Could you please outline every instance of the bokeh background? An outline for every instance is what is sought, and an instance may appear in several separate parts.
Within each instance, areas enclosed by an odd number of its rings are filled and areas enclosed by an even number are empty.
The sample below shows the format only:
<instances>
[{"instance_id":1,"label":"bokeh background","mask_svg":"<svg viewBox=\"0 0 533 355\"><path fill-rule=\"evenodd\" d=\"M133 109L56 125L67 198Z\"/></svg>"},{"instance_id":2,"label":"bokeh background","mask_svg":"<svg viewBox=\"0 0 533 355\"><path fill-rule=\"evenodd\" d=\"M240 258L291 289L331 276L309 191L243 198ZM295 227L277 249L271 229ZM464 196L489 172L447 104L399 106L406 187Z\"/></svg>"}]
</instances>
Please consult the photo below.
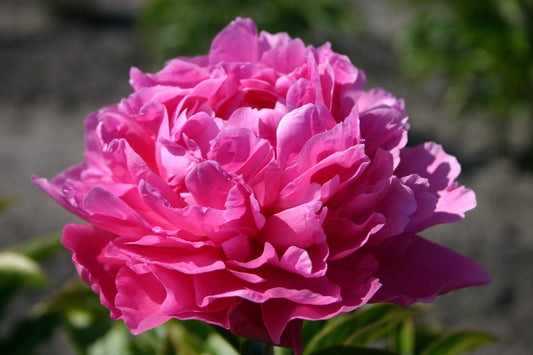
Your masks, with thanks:
<instances>
[{"instance_id":1,"label":"bokeh background","mask_svg":"<svg viewBox=\"0 0 533 355\"><path fill-rule=\"evenodd\" d=\"M145 71L156 71L172 56L205 54L213 36L236 16L252 16L260 29L272 32L286 31L316 46L331 40L334 50L348 55L356 66L365 70L369 88L379 86L405 99L411 125L410 144L431 140L441 143L448 152L457 156L463 167L460 182L477 191L478 207L461 223L436 227L423 235L477 260L493 277L493 285L463 290L443 296L432 305L437 320L453 327L477 327L493 333L499 338L499 342L471 353L529 355L533 346L533 234L533 87L533 0L442 0L433 2L412 0L316 0L308 1L286 0L259 1L229 0L0 0L0 197L13 197L15 205L0 217L0 247L4 248L40 235L59 232L64 224L77 221L30 183L33 173L49 178L83 159L83 119L91 111L115 103L131 92L128 82L129 67L136 66ZM45 268L53 276L46 288L26 293L16 299L0 323L0 335L5 335L9 326L43 296L72 276L74 269L66 250L46 261ZM58 333L36 353L43 354L71 354L63 334Z\"/></svg>"}]
</instances>

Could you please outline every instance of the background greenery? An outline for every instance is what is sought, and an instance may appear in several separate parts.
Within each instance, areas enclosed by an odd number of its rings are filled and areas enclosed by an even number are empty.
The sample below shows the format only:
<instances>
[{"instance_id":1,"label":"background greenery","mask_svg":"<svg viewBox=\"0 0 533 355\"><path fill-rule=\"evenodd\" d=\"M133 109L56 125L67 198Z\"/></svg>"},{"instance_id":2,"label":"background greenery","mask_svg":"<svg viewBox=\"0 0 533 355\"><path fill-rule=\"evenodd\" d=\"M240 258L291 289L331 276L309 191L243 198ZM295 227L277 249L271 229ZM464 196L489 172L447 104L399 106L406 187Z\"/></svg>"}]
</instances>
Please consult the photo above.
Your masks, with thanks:
<instances>
[{"instance_id":1,"label":"background greenery","mask_svg":"<svg viewBox=\"0 0 533 355\"><path fill-rule=\"evenodd\" d=\"M434 1L412 0L402 0L402 5L414 9L412 19L398 37L396 47L400 55L400 64L403 71L410 78L422 81L439 76L445 81L443 103L448 109L450 114L467 118L463 113L480 113L493 124L499 133L499 152L505 154L509 153L509 133L510 121L519 121L523 124L533 119L533 0L440 0ZM530 167L533 162L533 143L522 152L529 161L525 161ZM533 139L533 129L528 136Z\"/></svg>"}]
</instances>

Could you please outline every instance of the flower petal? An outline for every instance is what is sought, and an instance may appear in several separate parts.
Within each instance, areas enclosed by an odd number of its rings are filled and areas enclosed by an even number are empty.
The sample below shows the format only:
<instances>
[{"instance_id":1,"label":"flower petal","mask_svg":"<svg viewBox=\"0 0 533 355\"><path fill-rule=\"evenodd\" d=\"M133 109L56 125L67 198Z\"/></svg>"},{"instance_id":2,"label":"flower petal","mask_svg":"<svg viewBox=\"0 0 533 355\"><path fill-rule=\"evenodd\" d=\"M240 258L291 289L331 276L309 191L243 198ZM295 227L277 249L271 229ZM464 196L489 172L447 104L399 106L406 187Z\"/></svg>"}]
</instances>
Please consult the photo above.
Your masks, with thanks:
<instances>
[{"instance_id":1,"label":"flower petal","mask_svg":"<svg viewBox=\"0 0 533 355\"><path fill-rule=\"evenodd\" d=\"M383 285L371 302L394 302L406 306L414 302L430 302L437 296L459 288L484 285L490 283L490 278L484 269L475 262L448 249L428 241L420 237L412 235L402 237L387 247L379 248L374 254L379 264L379 269L376 275Z\"/></svg>"},{"instance_id":2,"label":"flower petal","mask_svg":"<svg viewBox=\"0 0 533 355\"><path fill-rule=\"evenodd\" d=\"M225 29L216 36L211 45L209 56L209 60L210 64L216 64L220 62L250 62L255 63L258 59L258 50L257 29L252 20L248 19L237 18L236 20L231 22Z\"/></svg>"}]
</instances>

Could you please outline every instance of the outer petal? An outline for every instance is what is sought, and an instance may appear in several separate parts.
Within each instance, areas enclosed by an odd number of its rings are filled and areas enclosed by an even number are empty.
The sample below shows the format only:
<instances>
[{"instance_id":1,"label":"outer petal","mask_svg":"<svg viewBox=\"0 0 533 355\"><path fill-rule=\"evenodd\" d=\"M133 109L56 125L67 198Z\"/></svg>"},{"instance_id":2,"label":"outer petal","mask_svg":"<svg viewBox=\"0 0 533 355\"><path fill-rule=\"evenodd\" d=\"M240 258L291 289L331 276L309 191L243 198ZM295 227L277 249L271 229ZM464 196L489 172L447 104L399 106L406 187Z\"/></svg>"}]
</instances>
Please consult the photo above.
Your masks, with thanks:
<instances>
[{"instance_id":1,"label":"outer petal","mask_svg":"<svg viewBox=\"0 0 533 355\"><path fill-rule=\"evenodd\" d=\"M383 286L373 298L371 302L394 302L406 306L414 302L430 302L437 296L459 288L483 285L490 283L490 278L486 271L474 261L415 235L398 237L390 246L375 249L374 257L378 260L379 268L376 274Z\"/></svg>"},{"instance_id":2,"label":"outer petal","mask_svg":"<svg viewBox=\"0 0 533 355\"><path fill-rule=\"evenodd\" d=\"M213 64L226 61L231 62L250 62L255 63L258 59L258 50L257 29L252 20L247 19L238 18L232 22L221 32L214 39L211 46L209 58L210 63Z\"/></svg>"},{"instance_id":3,"label":"outer petal","mask_svg":"<svg viewBox=\"0 0 533 355\"><path fill-rule=\"evenodd\" d=\"M412 226L412 230L419 231L437 224L455 222L464 218L466 212L476 206L476 199L473 191L462 187L458 187L454 180L459 174L460 170L460 166L455 157L446 154L440 145L430 142L415 147L403 149L400 156L401 162L395 171L396 175L402 177L412 174L416 174L428 180L429 185L426 191L435 195L438 199L434 212L432 215L425 219L416 221L416 226Z\"/></svg>"},{"instance_id":4,"label":"outer petal","mask_svg":"<svg viewBox=\"0 0 533 355\"><path fill-rule=\"evenodd\" d=\"M118 273L116 277L117 292L116 301L116 305L121 311L126 325L134 335L155 327L172 318L161 311L161 306L166 296L166 292L160 282L156 279L152 273L137 273L127 267L123 267Z\"/></svg>"},{"instance_id":5,"label":"outer petal","mask_svg":"<svg viewBox=\"0 0 533 355\"><path fill-rule=\"evenodd\" d=\"M167 62L164 68L159 72L155 74L145 74L133 66L130 70L130 83L135 91L139 91L141 88L159 85L177 86L183 88L192 88L198 83L208 78L209 74L207 70L189 61L177 58Z\"/></svg>"},{"instance_id":6,"label":"outer petal","mask_svg":"<svg viewBox=\"0 0 533 355\"><path fill-rule=\"evenodd\" d=\"M398 165L400 157L400 149L404 148L407 142L407 129L408 131L407 117L404 112L393 108L385 107L380 107L361 114L360 121L361 136L365 141L365 150L368 156L373 157L378 148L391 152L394 158L395 166Z\"/></svg>"},{"instance_id":7,"label":"outer petal","mask_svg":"<svg viewBox=\"0 0 533 355\"><path fill-rule=\"evenodd\" d=\"M122 313L115 305L115 299L117 292L115 278L124 261L120 259L106 256L105 251L110 241L114 239L115 235L92 226L77 224L67 224L63 231L62 242L66 248L70 250L72 254L72 259L77 271L85 282L90 285L93 291L100 296L100 300L103 305L110 309L112 318L117 319L122 318Z\"/></svg>"}]
</instances>

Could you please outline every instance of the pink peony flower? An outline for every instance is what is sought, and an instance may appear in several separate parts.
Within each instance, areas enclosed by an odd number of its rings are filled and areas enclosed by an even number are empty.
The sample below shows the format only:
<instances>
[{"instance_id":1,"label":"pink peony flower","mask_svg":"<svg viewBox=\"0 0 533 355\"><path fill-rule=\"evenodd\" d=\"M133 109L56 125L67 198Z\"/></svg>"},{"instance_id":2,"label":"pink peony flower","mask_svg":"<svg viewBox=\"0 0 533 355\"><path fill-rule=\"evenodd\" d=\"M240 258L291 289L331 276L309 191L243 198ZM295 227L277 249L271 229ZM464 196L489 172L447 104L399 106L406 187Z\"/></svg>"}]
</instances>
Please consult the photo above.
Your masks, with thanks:
<instances>
[{"instance_id":1,"label":"pink peony flower","mask_svg":"<svg viewBox=\"0 0 533 355\"><path fill-rule=\"evenodd\" d=\"M460 171L459 163L434 142L406 148L408 126L403 102L382 89L364 90L365 76L348 58L332 51L328 42L317 49L285 34L259 33L251 20L238 18L217 35L207 56L171 59L158 74L146 74L133 67L129 76L134 93L119 103L90 114L85 121L86 162L63 172L51 181L35 177L33 182L63 206L91 224L68 224L63 231L63 243L72 253L77 271L100 297L114 319L122 319L135 335L173 318L196 319L221 326L243 336L300 350L301 321L327 319L356 309L369 302L394 302L405 305L418 301L425 302L454 289L489 283L489 277L477 263L415 235L433 225L461 220L476 203L474 193L454 182Z\"/></svg>"}]
</instances>

